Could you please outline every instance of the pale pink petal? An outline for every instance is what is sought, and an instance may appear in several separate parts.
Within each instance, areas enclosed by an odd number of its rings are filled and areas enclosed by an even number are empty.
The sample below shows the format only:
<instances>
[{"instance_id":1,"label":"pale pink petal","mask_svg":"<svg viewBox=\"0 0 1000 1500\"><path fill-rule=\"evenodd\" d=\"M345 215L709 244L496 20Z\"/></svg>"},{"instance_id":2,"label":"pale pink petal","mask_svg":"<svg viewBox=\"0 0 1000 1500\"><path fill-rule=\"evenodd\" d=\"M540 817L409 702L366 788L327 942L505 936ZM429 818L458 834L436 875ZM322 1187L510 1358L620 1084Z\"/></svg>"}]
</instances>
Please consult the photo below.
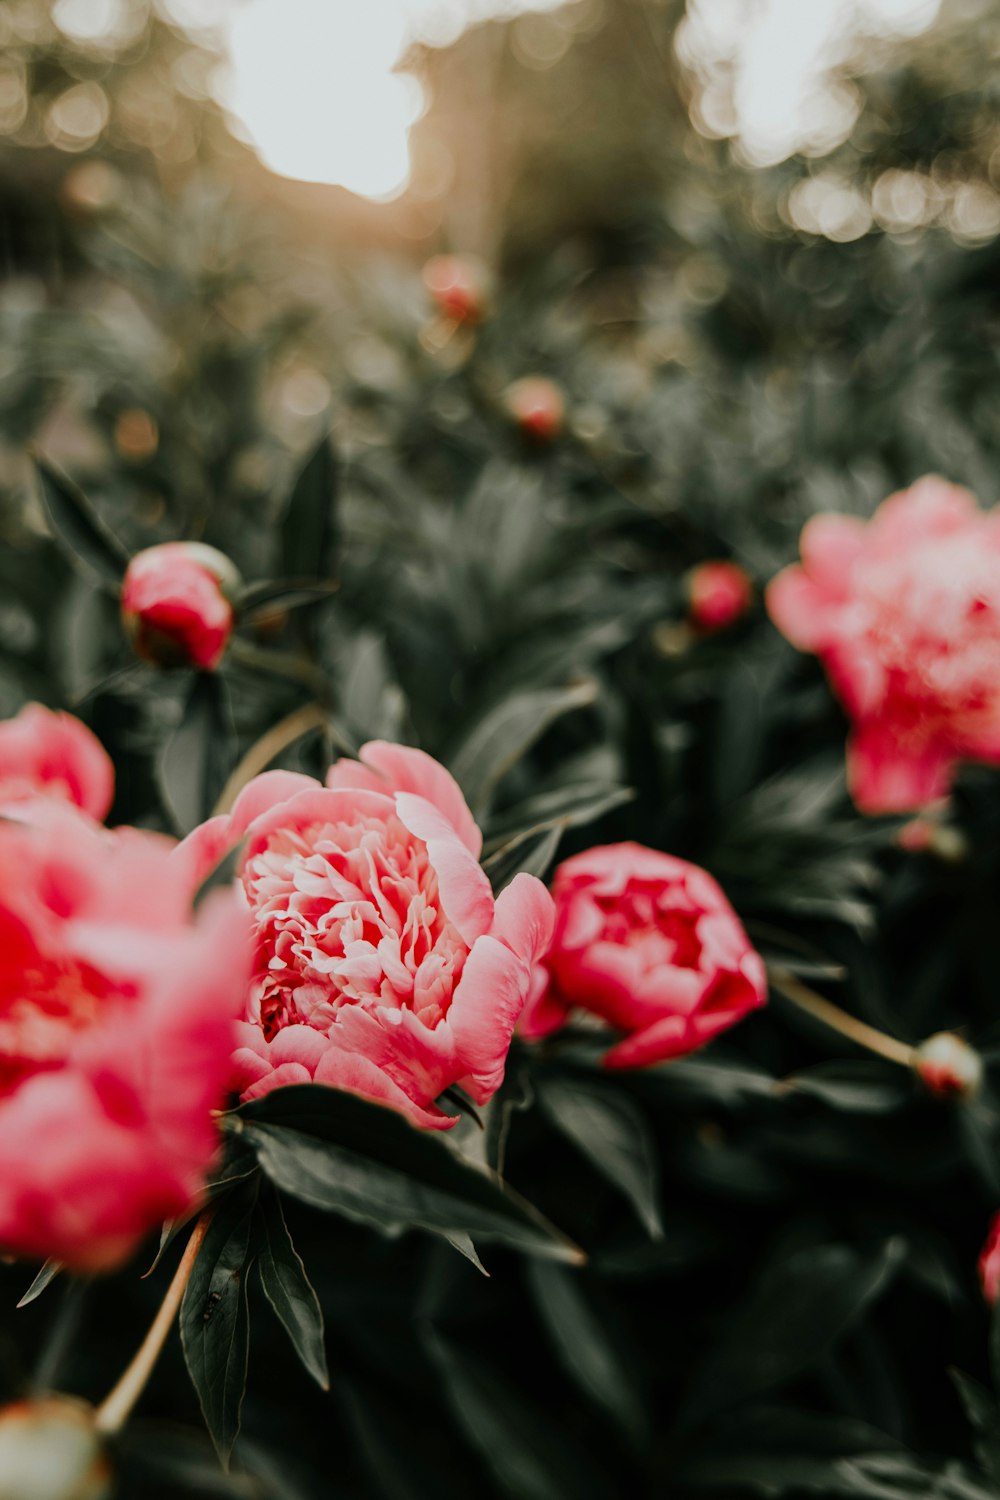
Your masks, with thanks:
<instances>
[{"instance_id":1,"label":"pale pink petal","mask_svg":"<svg viewBox=\"0 0 1000 1500\"><path fill-rule=\"evenodd\" d=\"M812 582L830 598L843 600L849 597L851 576L854 566L863 553L867 531L866 523L859 518L837 514L822 514L812 517L804 527L799 541L804 570Z\"/></svg>"},{"instance_id":2,"label":"pale pink petal","mask_svg":"<svg viewBox=\"0 0 1000 1500\"><path fill-rule=\"evenodd\" d=\"M893 726L885 721L872 721L857 728L848 742L847 757L848 784L852 797L861 811L872 814L905 812L919 809L949 793L956 756L949 747L930 740L921 750L915 750L901 744Z\"/></svg>"},{"instance_id":3,"label":"pale pink petal","mask_svg":"<svg viewBox=\"0 0 1000 1500\"><path fill-rule=\"evenodd\" d=\"M316 1070L315 1081L347 1090L374 1102L388 1105L404 1115L412 1123L423 1128L444 1129L454 1126L457 1117L452 1117L432 1106L424 1107L416 1103L368 1057L332 1046L325 1055Z\"/></svg>"},{"instance_id":4,"label":"pale pink petal","mask_svg":"<svg viewBox=\"0 0 1000 1500\"><path fill-rule=\"evenodd\" d=\"M494 922L490 931L492 936L505 943L516 954L530 965L536 963L546 952L551 941L555 916L554 902L542 882L533 876L520 872L504 889L496 899Z\"/></svg>"},{"instance_id":5,"label":"pale pink petal","mask_svg":"<svg viewBox=\"0 0 1000 1500\"><path fill-rule=\"evenodd\" d=\"M314 778L298 773L276 770L264 772L249 782L240 793L232 809L230 835L235 843L240 839L251 823L267 812L305 791L316 791L320 785Z\"/></svg>"},{"instance_id":6,"label":"pale pink petal","mask_svg":"<svg viewBox=\"0 0 1000 1500\"><path fill-rule=\"evenodd\" d=\"M801 565L791 565L778 574L768 585L765 591L766 609L772 621L794 646L803 651L820 651L833 636L843 609L842 601L815 582Z\"/></svg>"},{"instance_id":7,"label":"pale pink petal","mask_svg":"<svg viewBox=\"0 0 1000 1500\"><path fill-rule=\"evenodd\" d=\"M241 1098L246 1101L265 1096L277 1088L309 1083L313 1082L313 1076L307 1068L296 1062L286 1062L272 1069L265 1075L242 1090Z\"/></svg>"},{"instance_id":8,"label":"pale pink petal","mask_svg":"<svg viewBox=\"0 0 1000 1500\"><path fill-rule=\"evenodd\" d=\"M444 814L472 855L478 859L482 846L482 836L458 784L444 766L421 750L382 741L370 741L361 748L360 756L365 767L356 769L358 763L342 759L332 767L327 779L327 785L358 785L379 789L413 793L424 798ZM369 776L359 780L354 779L369 766L379 779L374 785Z\"/></svg>"},{"instance_id":9,"label":"pale pink petal","mask_svg":"<svg viewBox=\"0 0 1000 1500\"><path fill-rule=\"evenodd\" d=\"M476 1102L486 1102L503 1081L506 1059L512 1035L524 1008L531 980L529 967L503 944L490 936L478 938L467 960L444 1025L453 1039L456 1056L465 1073L458 1081Z\"/></svg>"},{"instance_id":10,"label":"pale pink petal","mask_svg":"<svg viewBox=\"0 0 1000 1500\"><path fill-rule=\"evenodd\" d=\"M437 875L443 910L470 947L481 935L489 931L494 917L494 901L488 877L463 843L446 817L423 797L404 792L396 795L396 811L407 830L426 843L430 861Z\"/></svg>"}]
</instances>

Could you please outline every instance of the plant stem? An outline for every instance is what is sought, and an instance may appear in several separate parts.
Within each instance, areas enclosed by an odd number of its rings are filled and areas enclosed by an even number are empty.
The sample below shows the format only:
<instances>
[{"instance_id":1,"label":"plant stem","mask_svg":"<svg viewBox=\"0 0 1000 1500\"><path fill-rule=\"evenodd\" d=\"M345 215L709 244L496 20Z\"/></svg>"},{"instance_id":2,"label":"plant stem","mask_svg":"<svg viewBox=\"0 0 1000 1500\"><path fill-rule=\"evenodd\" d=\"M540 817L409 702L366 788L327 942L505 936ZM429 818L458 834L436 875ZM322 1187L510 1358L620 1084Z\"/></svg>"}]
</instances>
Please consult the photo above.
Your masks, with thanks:
<instances>
[{"instance_id":1,"label":"plant stem","mask_svg":"<svg viewBox=\"0 0 1000 1500\"><path fill-rule=\"evenodd\" d=\"M803 1010L857 1044L878 1055L903 1067L913 1068L916 1056L916 1049L895 1039L852 1016L802 983L786 970L777 967L767 970L772 987Z\"/></svg>"},{"instance_id":2,"label":"plant stem","mask_svg":"<svg viewBox=\"0 0 1000 1500\"><path fill-rule=\"evenodd\" d=\"M213 816L229 812L243 787L266 768L280 753L312 729L323 727L327 721L325 710L318 704L311 703L295 710L277 723L254 743L241 758L228 779L213 810Z\"/></svg>"},{"instance_id":3,"label":"plant stem","mask_svg":"<svg viewBox=\"0 0 1000 1500\"><path fill-rule=\"evenodd\" d=\"M178 1311L188 1281L212 1217L212 1210L206 1210L199 1217L161 1305L138 1351L120 1379L95 1412L95 1429L104 1434L114 1434L122 1428L145 1387Z\"/></svg>"}]
</instances>

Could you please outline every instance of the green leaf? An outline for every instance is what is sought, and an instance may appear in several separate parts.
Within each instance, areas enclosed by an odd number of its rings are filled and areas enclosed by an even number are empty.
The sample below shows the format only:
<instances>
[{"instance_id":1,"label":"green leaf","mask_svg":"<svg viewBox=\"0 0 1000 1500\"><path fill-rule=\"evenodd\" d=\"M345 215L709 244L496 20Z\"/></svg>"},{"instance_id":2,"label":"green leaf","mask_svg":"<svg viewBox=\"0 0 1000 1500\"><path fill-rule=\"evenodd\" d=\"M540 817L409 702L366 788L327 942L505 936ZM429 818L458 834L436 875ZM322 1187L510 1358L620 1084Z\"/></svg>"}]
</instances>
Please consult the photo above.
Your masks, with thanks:
<instances>
[{"instance_id":1,"label":"green leaf","mask_svg":"<svg viewBox=\"0 0 1000 1500\"><path fill-rule=\"evenodd\" d=\"M989 1475L1000 1484L1000 1407L995 1396L971 1377L953 1367L949 1373L962 1402L966 1415L978 1438L974 1446L978 1461Z\"/></svg>"},{"instance_id":2,"label":"green leaf","mask_svg":"<svg viewBox=\"0 0 1000 1500\"><path fill-rule=\"evenodd\" d=\"M264 580L245 586L237 601L237 609L242 623L251 623L259 616L268 616L272 611L289 610L320 602L330 597L339 586L330 580L284 578L273 580Z\"/></svg>"},{"instance_id":3,"label":"green leaf","mask_svg":"<svg viewBox=\"0 0 1000 1500\"><path fill-rule=\"evenodd\" d=\"M435 1329L428 1329L424 1339L453 1411L468 1440L477 1449L503 1493L517 1500L595 1500L610 1493L607 1476L600 1475L579 1455L576 1442L560 1434L550 1417L478 1358L470 1358L451 1340L446 1341Z\"/></svg>"},{"instance_id":4,"label":"green leaf","mask_svg":"<svg viewBox=\"0 0 1000 1500\"><path fill-rule=\"evenodd\" d=\"M159 779L167 807L178 830L184 835L210 816L231 768L230 721L223 679L217 673L199 673L194 677L179 723L165 745L159 764Z\"/></svg>"},{"instance_id":5,"label":"green leaf","mask_svg":"<svg viewBox=\"0 0 1000 1500\"><path fill-rule=\"evenodd\" d=\"M35 464L45 514L57 543L72 561L81 561L106 582L119 587L129 560L129 554L118 538L108 529L79 487L57 468L38 457Z\"/></svg>"},{"instance_id":6,"label":"green leaf","mask_svg":"<svg viewBox=\"0 0 1000 1500\"><path fill-rule=\"evenodd\" d=\"M321 1307L292 1241L277 1194L270 1192L261 1199L258 1215L258 1268L265 1295L287 1332L302 1363L323 1390L329 1390L329 1378L324 1343L324 1321Z\"/></svg>"},{"instance_id":7,"label":"green leaf","mask_svg":"<svg viewBox=\"0 0 1000 1500\"><path fill-rule=\"evenodd\" d=\"M736 1312L695 1376L681 1419L689 1425L779 1385L818 1362L886 1289L905 1252L902 1240L889 1240L877 1254L865 1257L849 1246L836 1244L814 1246L777 1257Z\"/></svg>"},{"instance_id":8,"label":"green leaf","mask_svg":"<svg viewBox=\"0 0 1000 1500\"><path fill-rule=\"evenodd\" d=\"M657 1198L655 1145L647 1121L624 1090L597 1080L555 1072L536 1076L534 1081L538 1105L551 1121L611 1184L627 1197L648 1233L654 1238L663 1234Z\"/></svg>"},{"instance_id":9,"label":"green leaf","mask_svg":"<svg viewBox=\"0 0 1000 1500\"><path fill-rule=\"evenodd\" d=\"M605 1411L631 1440L640 1441L646 1430L645 1396L634 1373L634 1367L620 1351L583 1293L579 1274L557 1265L533 1260L526 1269L537 1307L550 1336L556 1354L567 1374L592 1401Z\"/></svg>"},{"instance_id":10,"label":"green leaf","mask_svg":"<svg viewBox=\"0 0 1000 1500\"><path fill-rule=\"evenodd\" d=\"M338 486L337 463L330 439L325 436L309 456L295 481L286 505L281 526L282 565L288 578L329 578L334 571L338 532L336 513Z\"/></svg>"},{"instance_id":11,"label":"green leaf","mask_svg":"<svg viewBox=\"0 0 1000 1500\"><path fill-rule=\"evenodd\" d=\"M28 1288L16 1305L19 1309L25 1307L39 1297L64 1268L63 1263L53 1259L47 1259Z\"/></svg>"},{"instance_id":12,"label":"green leaf","mask_svg":"<svg viewBox=\"0 0 1000 1500\"><path fill-rule=\"evenodd\" d=\"M593 704L597 695L596 686L590 681L567 688L527 690L514 693L495 706L471 728L449 757L449 766L461 786L474 813L480 815L487 811L493 791L506 774L560 717L576 709Z\"/></svg>"},{"instance_id":13,"label":"green leaf","mask_svg":"<svg viewBox=\"0 0 1000 1500\"><path fill-rule=\"evenodd\" d=\"M597 782L586 782L542 793L525 799L491 819L488 828L487 852L491 853L508 843L511 839L528 831L554 827L565 828L586 825L614 809L634 799L635 793L631 788Z\"/></svg>"},{"instance_id":14,"label":"green leaf","mask_svg":"<svg viewBox=\"0 0 1000 1500\"><path fill-rule=\"evenodd\" d=\"M247 1291L252 1222L256 1192L228 1197L215 1213L198 1254L180 1309L180 1331L185 1360L210 1434L224 1469L228 1469L230 1455L238 1432L247 1371L249 1343L249 1323Z\"/></svg>"},{"instance_id":15,"label":"green leaf","mask_svg":"<svg viewBox=\"0 0 1000 1500\"><path fill-rule=\"evenodd\" d=\"M576 1262L581 1253L524 1201L505 1191L495 1177L462 1163L442 1141L414 1128L395 1112L342 1091L309 1084L284 1088L247 1105L226 1120L255 1151L263 1171L277 1187L310 1204L393 1234L404 1228L421 1228L447 1236L463 1232L477 1239L497 1240L525 1251Z\"/></svg>"},{"instance_id":16,"label":"green leaf","mask_svg":"<svg viewBox=\"0 0 1000 1500\"><path fill-rule=\"evenodd\" d=\"M514 838L488 858L483 860L483 867L490 878L494 892L497 896L513 879L515 875L522 872L534 875L540 879L544 878L555 858L562 835L562 826L556 826L530 830Z\"/></svg>"}]
</instances>

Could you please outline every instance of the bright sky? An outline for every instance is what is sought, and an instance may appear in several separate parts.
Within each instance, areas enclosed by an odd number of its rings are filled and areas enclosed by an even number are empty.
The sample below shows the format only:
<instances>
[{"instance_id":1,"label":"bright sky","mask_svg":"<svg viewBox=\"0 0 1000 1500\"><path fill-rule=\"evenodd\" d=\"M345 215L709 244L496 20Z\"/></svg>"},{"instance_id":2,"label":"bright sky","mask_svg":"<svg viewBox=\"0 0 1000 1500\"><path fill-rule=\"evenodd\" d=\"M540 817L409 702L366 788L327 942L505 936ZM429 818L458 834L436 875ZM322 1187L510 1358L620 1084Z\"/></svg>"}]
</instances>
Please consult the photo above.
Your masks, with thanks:
<instances>
[{"instance_id":1,"label":"bright sky","mask_svg":"<svg viewBox=\"0 0 1000 1500\"><path fill-rule=\"evenodd\" d=\"M372 198L392 197L405 187L409 169L408 130L425 105L418 82L393 71L412 39L448 43L471 21L489 16L555 8L561 0L162 0L175 17L192 27L221 22L231 64L221 84L223 101L272 170L291 178L339 184ZM682 56L706 76L699 123L711 134L739 134L750 159L763 163L780 160L802 146L820 152L848 134L857 104L853 92L829 76L857 33L912 34L930 25L941 0L689 0L689 17L679 42ZM732 101L725 75L732 77Z\"/></svg>"}]
</instances>

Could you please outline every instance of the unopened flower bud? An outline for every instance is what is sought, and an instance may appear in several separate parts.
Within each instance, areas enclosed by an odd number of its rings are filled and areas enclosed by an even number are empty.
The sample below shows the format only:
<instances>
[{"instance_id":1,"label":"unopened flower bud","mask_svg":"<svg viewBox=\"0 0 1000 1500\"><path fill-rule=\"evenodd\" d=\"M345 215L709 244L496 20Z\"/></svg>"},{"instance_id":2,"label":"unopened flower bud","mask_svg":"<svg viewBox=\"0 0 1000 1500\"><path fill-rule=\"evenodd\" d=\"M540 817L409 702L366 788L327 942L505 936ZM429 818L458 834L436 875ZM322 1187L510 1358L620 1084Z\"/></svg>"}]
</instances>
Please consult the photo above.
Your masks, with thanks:
<instances>
[{"instance_id":1,"label":"unopened flower bud","mask_svg":"<svg viewBox=\"0 0 1000 1500\"><path fill-rule=\"evenodd\" d=\"M726 629L748 612L753 596L753 584L747 572L737 563L723 560L712 560L696 566L688 576L689 619L698 630L709 633Z\"/></svg>"},{"instance_id":2,"label":"unopened flower bud","mask_svg":"<svg viewBox=\"0 0 1000 1500\"><path fill-rule=\"evenodd\" d=\"M424 267L423 276L425 286L442 313L457 323L475 324L481 321L486 311L488 279L485 269L475 258L452 255L439 255L431 258Z\"/></svg>"},{"instance_id":3,"label":"unopened flower bud","mask_svg":"<svg viewBox=\"0 0 1000 1500\"><path fill-rule=\"evenodd\" d=\"M525 436L539 442L550 442L562 429L565 419L565 401L561 388L553 381L545 377L527 376L516 381L506 390L504 399L506 408Z\"/></svg>"},{"instance_id":4,"label":"unopened flower bud","mask_svg":"<svg viewBox=\"0 0 1000 1500\"><path fill-rule=\"evenodd\" d=\"M967 1098L975 1094L982 1080L983 1068L979 1054L957 1034L941 1031L924 1041L917 1050L915 1065L916 1072L927 1089L938 1098Z\"/></svg>"},{"instance_id":5,"label":"unopened flower bud","mask_svg":"<svg viewBox=\"0 0 1000 1500\"><path fill-rule=\"evenodd\" d=\"M34 1401L19 1402L0 1410L0 1500L103 1500L111 1494L111 1470L103 1445L94 1425L94 1413L86 1404L67 1397L56 1396Z\"/></svg>"},{"instance_id":6,"label":"unopened flower bud","mask_svg":"<svg viewBox=\"0 0 1000 1500\"><path fill-rule=\"evenodd\" d=\"M233 600L240 586L240 575L229 559L214 548L194 541L161 544L139 552L130 561L124 579L121 599L122 619L135 651L141 658L161 667L196 667L207 671L216 667L225 652L234 624Z\"/></svg>"},{"instance_id":7,"label":"unopened flower bud","mask_svg":"<svg viewBox=\"0 0 1000 1500\"><path fill-rule=\"evenodd\" d=\"M984 1298L990 1306L995 1305L1000 1294L1000 1212L991 1221L986 1241L980 1254L978 1264L979 1278Z\"/></svg>"}]
</instances>

